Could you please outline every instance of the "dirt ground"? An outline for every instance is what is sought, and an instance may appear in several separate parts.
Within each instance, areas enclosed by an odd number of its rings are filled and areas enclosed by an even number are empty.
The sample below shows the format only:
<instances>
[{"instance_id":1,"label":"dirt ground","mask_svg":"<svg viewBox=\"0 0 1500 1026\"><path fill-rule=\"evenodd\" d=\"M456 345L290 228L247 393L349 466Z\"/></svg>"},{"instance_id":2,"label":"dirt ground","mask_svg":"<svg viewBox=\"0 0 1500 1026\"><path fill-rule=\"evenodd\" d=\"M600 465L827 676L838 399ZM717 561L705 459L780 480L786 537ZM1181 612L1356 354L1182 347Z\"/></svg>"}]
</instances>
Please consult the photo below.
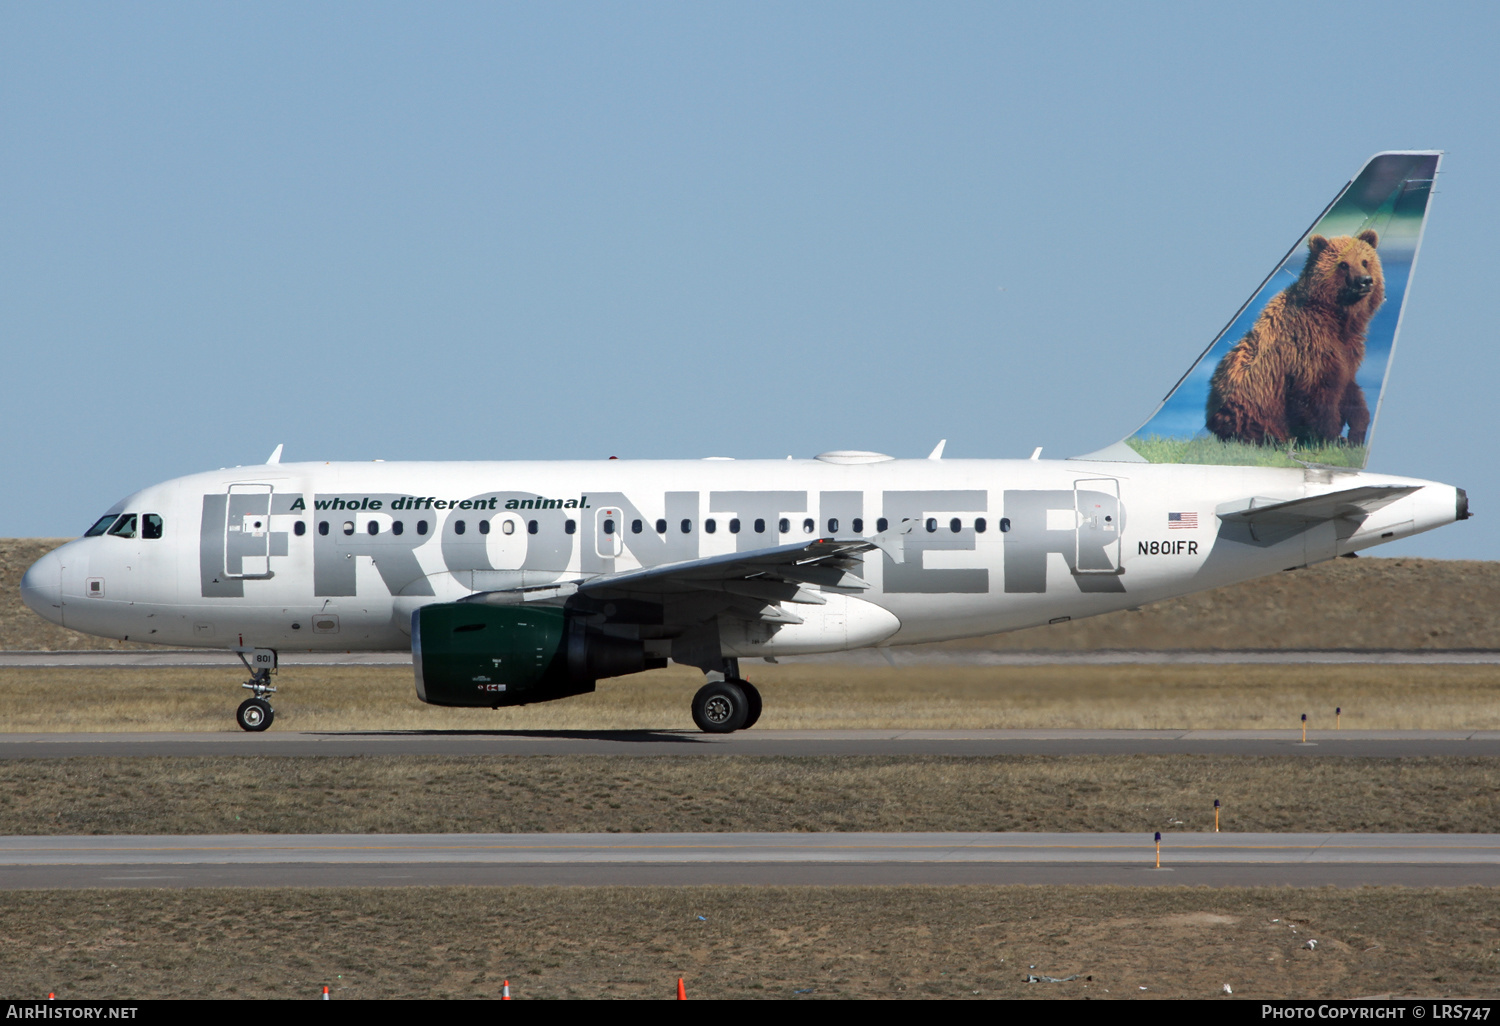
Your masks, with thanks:
<instances>
[{"instance_id":1,"label":"dirt ground","mask_svg":"<svg viewBox=\"0 0 1500 1026\"><path fill-rule=\"evenodd\" d=\"M506 757L412 757L86 758L0 761L0 835L160 833L247 833L887 831L1211 831L1214 799L1222 801L1221 828L1235 831L1500 832L1500 761L1485 758L1311 759L1206 756L1036 757L746 757L514 756Z\"/></svg>"},{"instance_id":2,"label":"dirt ground","mask_svg":"<svg viewBox=\"0 0 1500 1026\"><path fill-rule=\"evenodd\" d=\"M935 729L1050 727L1092 728L1297 729L1305 712L1311 729L1500 729L1500 666L1247 665L989 667L919 663L895 668L835 663L755 665L750 674L764 696L765 712L756 729L924 728ZM419 702L410 669L289 667L278 673L273 730L440 729L692 729L689 701L703 679L695 670L679 666L600 682L598 692L553 702L495 710L441 708ZM236 669L22 669L0 668L0 732L61 731L234 731L233 711L246 693L237 686L245 673Z\"/></svg>"},{"instance_id":3,"label":"dirt ground","mask_svg":"<svg viewBox=\"0 0 1500 1026\"><path fill-rule=\"evenodd\" d=\"M1495 997L1500 978L1500 892L1493 889L1258 889L993 887L641 888L469 888L0 891L0 977L10 997L57 995L60 1000L203 997L318 998L327 984L334 998L496 998L505 979L517 998L672 998L680 976L690 998L1203 998ZM1069 983L1027 983L1026 975L1075 976Z\"/></svg>"},{"instance_id":4,"label":"dirt ground","mask_svg":"<svg viewBox=\"0 0 1500 1026\"><path fill-rule=\"evenodd\" d=\"M1389 648L1394 649L1500 649L1500 620L1492 612L1500 606L1500 562L1371 558L1337 560L1300 570L1095 618L935 646L939 648L1008 650ZM43 621L20 603L18 583L28 565L67 539L0 539L0 650L114 649L150 647L83 636Z\"/></svg>"}]
</instances>

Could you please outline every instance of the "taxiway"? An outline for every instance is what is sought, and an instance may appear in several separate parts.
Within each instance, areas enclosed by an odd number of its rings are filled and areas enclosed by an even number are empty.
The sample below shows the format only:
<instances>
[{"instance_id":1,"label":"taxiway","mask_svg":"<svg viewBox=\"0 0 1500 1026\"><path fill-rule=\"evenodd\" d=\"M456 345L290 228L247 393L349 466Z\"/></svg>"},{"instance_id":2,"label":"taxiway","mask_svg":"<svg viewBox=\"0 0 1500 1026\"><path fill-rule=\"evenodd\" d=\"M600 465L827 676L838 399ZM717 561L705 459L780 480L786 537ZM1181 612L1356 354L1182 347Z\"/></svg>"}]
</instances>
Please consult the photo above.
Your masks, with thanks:
<instances>
[{"instance_id":1,"label":"taxiway","mask_svg":"<svg viewBox=\"0 0 1500 1026\"><path fill-rule=\"evenodd\" d=\"M538 730L446 730L246 733L241 731L134 733L125 732L0 734L0 758L135 757L139 756L570 755L906 756L1085 755L1214 755L1316 757L1500 756L1500 730L1372 730L1310 731L1304 744L1300 730L1076 730L1072 729L962 730L749 730L721 736L675 729L602 731Z\"/></svg>"},{"instance_id":2,"label":"taxiway","mask_svg":"<svg viewBox=\"0 0 1500 1026\"><path fill-rule=\"evenodd\" d=\"M507 834L0 837L0 887L13 888L103 886L399 886L449 884L814 884L1111 883L1137 886L1192 885L1343 886L1500 884L1500 835L1195 833L1164 836L1160 869L1149 834L1013 833L699 833L690 834Z\"/></svg>"}]
</instances>

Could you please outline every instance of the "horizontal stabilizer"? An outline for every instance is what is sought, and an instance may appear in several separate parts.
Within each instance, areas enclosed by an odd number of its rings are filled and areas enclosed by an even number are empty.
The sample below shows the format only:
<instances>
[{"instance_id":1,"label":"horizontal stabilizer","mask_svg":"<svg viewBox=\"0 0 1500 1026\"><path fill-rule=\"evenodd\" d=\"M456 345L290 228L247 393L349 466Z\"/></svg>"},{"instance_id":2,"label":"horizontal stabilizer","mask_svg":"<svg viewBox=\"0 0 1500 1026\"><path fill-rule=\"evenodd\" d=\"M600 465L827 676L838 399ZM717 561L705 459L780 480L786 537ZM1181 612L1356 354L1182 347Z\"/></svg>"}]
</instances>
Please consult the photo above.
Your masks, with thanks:
<instances>
[{"instance_id":1,"label":"horizontal stabilizer","mask_svg":"<svg viewBox=\"0 0 1500 1026\"><path fill-rule=\"evenodd\" d=\"M1421 488L1414 485L1390 485L1386 486L1366 486L1292 500L1252 499L1247 502L1228 504L1217 512L1219 519L1227 523L1266 524L1306 524L1345 518L1362 518Z\"/></svg>"}]
</instances>

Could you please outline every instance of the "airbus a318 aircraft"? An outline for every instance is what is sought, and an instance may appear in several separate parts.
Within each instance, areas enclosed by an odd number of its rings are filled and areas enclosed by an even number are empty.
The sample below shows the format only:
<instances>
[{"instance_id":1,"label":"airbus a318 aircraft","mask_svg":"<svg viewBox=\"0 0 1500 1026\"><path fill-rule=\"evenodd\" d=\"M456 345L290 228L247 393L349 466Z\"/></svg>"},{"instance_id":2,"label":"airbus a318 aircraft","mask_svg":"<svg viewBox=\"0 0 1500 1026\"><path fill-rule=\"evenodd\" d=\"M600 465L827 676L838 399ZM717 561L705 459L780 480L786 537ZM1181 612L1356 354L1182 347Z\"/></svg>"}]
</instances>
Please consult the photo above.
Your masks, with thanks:
<instances>
[{"instance_id":1,"label":"airbus a318 aircraft","mask_svg":"<svg viewBox=\"0 0 1500 1026\"><path fill-rule=\"evenodd\" d=\"M193 475L147 488L117 503L82 536L36 561L21 582L25 603L49 621L96 636L168 645L233 649L252 670L237 722L251 732L271 726L270 679L279 651L412 650L418 698L437 705L499 708L590 693L598 680L682 662L706 673L691 710L702 731L729 732L754 725L762 705L741 661L969 637L1091 616L1311 564L1468 518L1467 495L1455 486L1363 470L1441 154L1392 151L1374 156L1336 197L1135 434L1094 453L1061 460L942 459L942 444L925 460L834 450L806 460L280 463L280 446L267 464Z\"/></svg>"}]
</instances>

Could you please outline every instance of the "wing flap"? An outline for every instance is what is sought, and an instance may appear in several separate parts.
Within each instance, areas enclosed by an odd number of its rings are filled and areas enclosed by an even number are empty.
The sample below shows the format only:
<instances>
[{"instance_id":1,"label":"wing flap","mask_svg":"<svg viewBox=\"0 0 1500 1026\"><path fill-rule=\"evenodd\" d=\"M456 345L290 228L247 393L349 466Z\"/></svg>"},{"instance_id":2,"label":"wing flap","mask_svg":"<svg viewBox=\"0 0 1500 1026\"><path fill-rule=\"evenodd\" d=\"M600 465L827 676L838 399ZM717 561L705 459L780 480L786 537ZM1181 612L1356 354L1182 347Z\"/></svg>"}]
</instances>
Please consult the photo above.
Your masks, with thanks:
<instances>
[{"instance_id":1,"label":"wing flap","mask_svg":"<svg viewBox=\"0 0 1500 1026\"><path fill-rule=\"evenodd\" d=\"M617 592L638 594L701 589L705 586L758 579L785 580L795 584L824 582L820 580L804 582L801 578L810 576L828 579L830 584L854 576L847 571L856 563L855 557L877 548L873 541L861 538L822 538L810 542L789 544L744 552L729 553L598 577L581 583L579 591L592 595Z\"/></svg>"}]
</instances>

